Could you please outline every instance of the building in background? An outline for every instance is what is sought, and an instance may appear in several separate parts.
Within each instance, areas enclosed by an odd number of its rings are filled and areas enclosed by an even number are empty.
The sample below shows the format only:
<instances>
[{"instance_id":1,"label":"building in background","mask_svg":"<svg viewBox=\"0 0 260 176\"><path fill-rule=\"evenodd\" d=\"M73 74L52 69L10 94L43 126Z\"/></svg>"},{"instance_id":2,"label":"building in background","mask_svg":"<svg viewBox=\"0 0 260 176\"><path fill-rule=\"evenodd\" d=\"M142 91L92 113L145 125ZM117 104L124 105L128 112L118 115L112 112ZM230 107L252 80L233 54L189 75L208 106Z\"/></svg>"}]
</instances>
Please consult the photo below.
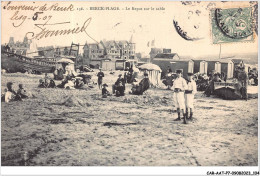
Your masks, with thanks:
<instances>
[{"instance_id":1,"label":"building in background","mask_svg":"<svg viewBox=\"0 0 260 176\"><path fill-rule=\"evenodd\" d=\"M25 56L27 52L30 48L31 40L27 40L29 39L25 36L23 42L19 41L14 42L14 37L10 37L9 41L7 45L10 47L10 51L19 55L23 55Z\"/></svg>"},{"instance_id":2,"label":"building in background","mask_svg":"<svg viewBox=\"0 0 260 176\"><path fill-rule=\"evenodd\" d=\"M135 54L135 43L131 43L131 42L126 40L122 40L118 41L112 40L106 41L104 40L99 43L91 44L86 43L83 48L83 56L84 64L87 64L95 68L102 67L103 69L113 70L118 68L119 69L124 69L132 64L137 61ZM102 65L104 65L104 69L103 66Z\"/></svg>"}]
</instances>

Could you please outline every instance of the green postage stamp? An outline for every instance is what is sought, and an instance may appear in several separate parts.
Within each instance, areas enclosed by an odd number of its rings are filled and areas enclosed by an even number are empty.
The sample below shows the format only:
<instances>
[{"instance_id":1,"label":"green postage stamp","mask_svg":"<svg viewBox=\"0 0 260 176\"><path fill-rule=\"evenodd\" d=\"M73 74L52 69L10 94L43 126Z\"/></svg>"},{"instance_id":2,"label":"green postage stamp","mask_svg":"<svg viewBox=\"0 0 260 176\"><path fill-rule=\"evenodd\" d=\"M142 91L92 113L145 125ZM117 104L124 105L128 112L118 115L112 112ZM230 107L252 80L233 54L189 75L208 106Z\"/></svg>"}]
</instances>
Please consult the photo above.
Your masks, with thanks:
<instances>
[{"instance_id":1,"label":"green postage stamp","mask_svg":"<svg viewBox=\"0 0 260 176\"><path fill-rule=\"evenodd\" d=\"M213 9L211 11L212 33L213 44L225 43L236 42L249 42L254 40L253 31L252 9L251 7L246 7L244 8L240 8L220 9L221 8Z\"/></svg>"}]
</instances>

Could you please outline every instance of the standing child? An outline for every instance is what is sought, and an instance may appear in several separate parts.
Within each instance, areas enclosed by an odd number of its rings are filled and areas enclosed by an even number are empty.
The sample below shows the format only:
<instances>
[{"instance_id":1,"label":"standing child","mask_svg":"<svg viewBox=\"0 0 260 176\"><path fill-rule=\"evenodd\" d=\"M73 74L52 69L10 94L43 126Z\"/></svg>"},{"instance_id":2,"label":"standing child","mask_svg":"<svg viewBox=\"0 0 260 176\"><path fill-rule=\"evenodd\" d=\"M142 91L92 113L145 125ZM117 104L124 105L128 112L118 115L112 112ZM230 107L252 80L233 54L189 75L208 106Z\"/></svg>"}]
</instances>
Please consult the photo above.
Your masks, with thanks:
<instances>
[{"instance_id":1,"label":"standing child","mask_svg":"<svg viewBox=\"0 0 260 176\"><path fill-rule=\"evenodd\" d=\"M188 73L187 78L188 76L188 88L185 92L186 108L186 115L187 119L192 120L193 111L194 107L194 95L196 94L197 90L196 83L193 79L193 73ZM190 116L188 117L189 114L188 114L190 111Z\"/></svg>"},{"instance_id":2,"label":"standing child","mask_svg":"<svg viewBox=\"0 0 260 176\"><path fill-rule=\"evenodd\" d=\"M99 89L101 89L103 77L104 77L104 73L103 73L101 68L98 70L100 70L97 75L98 79L98 83Z\"/></svg>"},{"instance_id":3,"label":"standing child","mask_svg":"<svg viewBox=\"0 0 260 176\"><path fill-rule=\"evenodd\" d=\"M176 100L177 102L175 93L173 90L173 105L174 109L173 107L173 112L177 112L177 109ZM172 86L176 78L174 77L172 81Z\"/></svg>"},{"instance_id":4,"label":"standing child","mask_svg":"<svg viewBox=\"0 0 260 176\"><path fill-rule=\"evenodd\" d=\"M181 120L180 115L181 111L182 112L184 120L184 122L182 123L186 124L186 117L184 112L185 108L185 102L184 91L187 90L188 87L186 81L182 76L182 70L177 70L176 73L177 73L177 77L174 82L173 84L174 94L174 98L176 101L175 103L177 108L178 118L175 120Z\"/></svg>"}]
</instances>

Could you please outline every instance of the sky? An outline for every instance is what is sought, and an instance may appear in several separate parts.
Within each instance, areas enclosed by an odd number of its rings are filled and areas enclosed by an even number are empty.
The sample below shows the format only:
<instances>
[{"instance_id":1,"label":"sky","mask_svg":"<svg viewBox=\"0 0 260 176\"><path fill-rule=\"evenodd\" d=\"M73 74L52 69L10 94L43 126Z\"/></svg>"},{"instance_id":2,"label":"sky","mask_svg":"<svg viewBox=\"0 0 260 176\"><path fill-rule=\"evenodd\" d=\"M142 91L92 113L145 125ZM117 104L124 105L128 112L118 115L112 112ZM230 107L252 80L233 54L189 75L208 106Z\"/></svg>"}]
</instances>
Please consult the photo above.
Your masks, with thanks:
<instances>
[{"instance_id":1,"label":"sky","mask_svg":"<svg viewBox=\"0 0 260 176\"><path fill-rule=\"evenodd\" d=\"M78 43L82 45L86 43L94 43L103 39L110 40L130 40L131 36L134 43L136 43L136 52L141 52L147 55L149 54L151 41L154 40L155 47L162 48L171 48L173 53L177 53L181 56L190 56L198 58L204 55L219 55L220 44L212 44L211 24L210 15L210 8L218 8L247 7L253 5L248 2L228 2L224 3L218 2L195 2L185 5L180 2L88 2L59 2L59 7L68 7L72 3L74 11L45 11L37 18L41 18L34 21L32 18L35 12L40 10L30 11L19 10L15 21L15 16L16 10L9 10L14 6L26 5L29 6L41 6L46 4L47 8L56 3L52 2L13 2L7 6L8 10L3 8L8 3L3 1L2 6L2 44L8 43L10 36L13 36L15 41L20 40L21 42L27 32L39 33L42 30L38 28L34 24L42 24L50 18L47 24L52 24L56 23L69 22L69 23L57 25L49 25L45 28L51 30L72 29L75 27L81 27L87 19L92 18L86 30L89 36L84 32L76 34L44 38L37 40L31 40L38 46L47 46L51 45L56 46L70 46L71 42ZM244 42L222 44L221 49L221 54L246 53L257 53L258 42L258 37L254 33L254 42ZM194 41L188 41L182 38L176 31L173 25L173 19L178 22L179 26L191 37L201 39ZM89 10L91 7L117 7L121 10ZM26 18L24 22L17 28L12 25L19 25L23 20L17 18ZM143 10L136 10L141 7ZM144 10L144 8L149 8L149 10ZM84 10L80 11L81 6Z\"/></svg>"}]
</instances>

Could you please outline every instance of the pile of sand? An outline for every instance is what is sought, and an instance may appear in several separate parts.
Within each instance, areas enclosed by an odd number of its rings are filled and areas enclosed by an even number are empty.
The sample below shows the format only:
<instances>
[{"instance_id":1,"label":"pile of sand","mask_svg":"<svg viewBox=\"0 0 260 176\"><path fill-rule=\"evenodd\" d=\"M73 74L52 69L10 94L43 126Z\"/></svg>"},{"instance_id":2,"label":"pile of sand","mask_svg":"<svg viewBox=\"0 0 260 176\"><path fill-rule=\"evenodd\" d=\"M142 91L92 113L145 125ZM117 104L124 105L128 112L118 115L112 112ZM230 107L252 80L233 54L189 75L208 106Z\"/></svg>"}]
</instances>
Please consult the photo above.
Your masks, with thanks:
<instances>
[{"instance_id":1,"label":"pile of sand","mask_svg":"<svg viewBox=\"0 0 260 176\"><path fill-rule=\"evenodd\" d=\"M65 100L62 104L63 105L70 107L85 106L91 106L91 104L87 103L80 99L74 96L71 96Z\"/></svg>"},{"instance_id":2,"label":"pile of sand","mask_svg":"<svg viewBox=\"0 0 260 176\"><path fill-rule=\"evenodd\" d=\"M168 100L164 97L162 98L158 96L142 95L138 95L140 96L132 95L134 96L126 97L123 99L124 104L125 103L134 103L140 105L153 105L157 106L163 104L167 104L165 105L169 104L169 100Z\"/></svg>"}]
</instances>

